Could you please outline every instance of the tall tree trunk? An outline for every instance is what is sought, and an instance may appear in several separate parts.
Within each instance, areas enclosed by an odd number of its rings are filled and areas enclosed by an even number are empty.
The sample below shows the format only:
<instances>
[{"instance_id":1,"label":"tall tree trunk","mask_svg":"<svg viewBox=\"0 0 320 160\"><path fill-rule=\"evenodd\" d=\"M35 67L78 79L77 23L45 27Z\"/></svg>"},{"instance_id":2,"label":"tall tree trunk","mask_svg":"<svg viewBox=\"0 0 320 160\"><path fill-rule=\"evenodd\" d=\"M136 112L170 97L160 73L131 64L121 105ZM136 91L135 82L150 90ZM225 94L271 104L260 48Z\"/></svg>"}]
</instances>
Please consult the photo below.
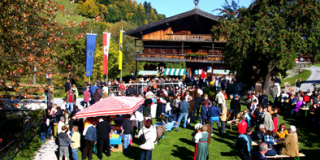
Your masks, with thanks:
<instances>
[{"instance_id":1,"label":"tall tree trunk","mask_svg":"<svg viewBox=\"0 0 320 160\"><path fill-rule=\"evenodd\" d=\"M268 71L265 77L264 83L263 90L265 90L267 95L269 95L270 91L270 88L269 88L271 81L271 73L273 69L269 66L271 65L268 65Z\"/></svg>"}]
</instances>

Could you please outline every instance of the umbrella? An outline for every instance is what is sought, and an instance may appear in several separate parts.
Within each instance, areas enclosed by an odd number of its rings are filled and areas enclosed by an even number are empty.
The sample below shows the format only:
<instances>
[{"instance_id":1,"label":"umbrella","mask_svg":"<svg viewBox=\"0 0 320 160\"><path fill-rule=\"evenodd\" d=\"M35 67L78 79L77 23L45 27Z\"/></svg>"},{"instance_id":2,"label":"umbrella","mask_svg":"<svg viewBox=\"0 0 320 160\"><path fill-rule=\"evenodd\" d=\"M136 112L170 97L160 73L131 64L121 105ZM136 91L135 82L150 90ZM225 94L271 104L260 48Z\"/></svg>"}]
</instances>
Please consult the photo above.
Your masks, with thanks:
<instances>
[{"instance_id":1,"label":"umbrella","mask_svg":"<svg viewBox=\"0 0 320 160\"><path fill-rule=\"evenodd\" d=\"M109 97L107 98L97 102L93 105L77 113L76 114L76 118L92 117L110 115L129 114L133 113L139 106L144 103L144 99L143 98L133 97Z\"/></svg>"}]
</instances>

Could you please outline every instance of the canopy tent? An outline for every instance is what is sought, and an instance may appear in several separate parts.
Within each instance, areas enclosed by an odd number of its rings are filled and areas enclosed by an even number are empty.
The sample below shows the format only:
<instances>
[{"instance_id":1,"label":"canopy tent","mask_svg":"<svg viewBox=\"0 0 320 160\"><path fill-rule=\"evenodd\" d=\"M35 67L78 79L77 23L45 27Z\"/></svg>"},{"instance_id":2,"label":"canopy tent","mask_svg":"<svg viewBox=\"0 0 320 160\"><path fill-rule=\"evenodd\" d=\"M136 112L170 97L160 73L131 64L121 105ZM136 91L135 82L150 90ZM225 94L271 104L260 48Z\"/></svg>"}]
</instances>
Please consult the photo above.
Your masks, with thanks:
<instances>
[{"instance_id":1,"label":"canopy tent","mask_svg":"<svg viewBox=\"0 0 320 160\"><path fill-rule=\"evenodd\" d=\"M144 71L139 71L138 75L144 75L142 76L153 75L157 75L158 73L158 71L156 70L142 70Z\"/></svg>"},{"instance_id":2,"label":"canopy tent","mask_svg":"<svg viewBox=\"0 0 320 160\"><path fill-rule=\"evenodd\" d=\"M163 75L172 76L182 76L186 75L186 69L182 69L170 68L166 68L163 73Z\"/></svg>"},{"instance_id":3,"label":"canopy tent","mask_svg":"<svg viewBox=\"0 0 320 160\"><path fill-rule=\"evenodd\" d=\"M104 99L85 109L77 113L76 114L76 118L94 117L99 116L113 115L124 114L130 114L134 112L139 106L144 103L144 99L143 98L133 97L109 97L105 99Z\"/></svg>"}]
</instances>

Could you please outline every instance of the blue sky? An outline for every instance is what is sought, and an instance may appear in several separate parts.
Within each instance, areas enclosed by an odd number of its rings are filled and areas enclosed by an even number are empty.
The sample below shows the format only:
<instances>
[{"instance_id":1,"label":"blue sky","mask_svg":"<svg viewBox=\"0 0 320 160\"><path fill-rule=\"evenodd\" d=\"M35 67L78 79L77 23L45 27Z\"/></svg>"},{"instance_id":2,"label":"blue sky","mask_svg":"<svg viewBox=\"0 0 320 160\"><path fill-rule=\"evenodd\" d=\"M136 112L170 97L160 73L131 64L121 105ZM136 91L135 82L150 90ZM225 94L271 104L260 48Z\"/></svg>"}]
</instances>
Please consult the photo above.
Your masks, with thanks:
<instances>
[{"instance_id":1,"label":"blue sky","mask_svg":"<svg viewBox=\"0 0 320 160\"><path fill-rule=\"evenodd\" d=\"M195 6L193 0L135 0L139 3L142 3L142 5L145 1L150 2L152 7L156 9L159 14L165 14L167 18L176 15L180 13L186 12L190 10L194 9ZM209 13L218 14L217 12L213 13L212 11L215 9L220 8L225 2L225 0L200 0L198 7L202 10ZM239 0L241 6L247 7L251 4L252 0ZM231 2L231 0L227 1Z\"/></svg>"}]
</instances>

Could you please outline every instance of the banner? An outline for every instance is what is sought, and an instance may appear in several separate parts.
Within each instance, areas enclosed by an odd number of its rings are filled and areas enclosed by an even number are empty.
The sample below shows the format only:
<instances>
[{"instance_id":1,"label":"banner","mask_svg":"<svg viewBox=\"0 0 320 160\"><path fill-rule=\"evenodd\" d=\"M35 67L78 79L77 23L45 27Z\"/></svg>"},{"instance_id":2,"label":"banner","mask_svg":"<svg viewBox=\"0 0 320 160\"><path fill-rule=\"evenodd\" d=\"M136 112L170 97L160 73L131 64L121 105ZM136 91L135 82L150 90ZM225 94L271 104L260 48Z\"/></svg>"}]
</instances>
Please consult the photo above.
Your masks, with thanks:
<instances>
[{"instance_id":1,"label":"banner","mask_svg":"<svg viewBox=\"0 0 320 160\"><path fill-rule=\"evenodd\" d=\"M123 59L122 55L123 49L123 42L125 31L120 30L122 31L120 31L119 44L119 65L118 69L121 70L122 70L122 63Z\"/></svg>"},{"instance_id":2,"label":"banner","mask_svg":"<svg viewBox=\"0 0 320 160\"><path fill-rule=\"evenodd\" d=\"M93 34L87 33L87 40L86 49L87 49L86 56L86 76L91 76L92 74L94 58L95 47L96 39L97 34Z\"/></svg>"},{"instance_id":3,"label":"banner","mask_svg":"<svg viewBox=\"0 0 320 160\"><path fill-rule=\"evenodd\" d=\"M108 74L108 54L109 50L110 42L111 33L109 33L103 32L103 74Z\"/></svg>"}]
</instances>

